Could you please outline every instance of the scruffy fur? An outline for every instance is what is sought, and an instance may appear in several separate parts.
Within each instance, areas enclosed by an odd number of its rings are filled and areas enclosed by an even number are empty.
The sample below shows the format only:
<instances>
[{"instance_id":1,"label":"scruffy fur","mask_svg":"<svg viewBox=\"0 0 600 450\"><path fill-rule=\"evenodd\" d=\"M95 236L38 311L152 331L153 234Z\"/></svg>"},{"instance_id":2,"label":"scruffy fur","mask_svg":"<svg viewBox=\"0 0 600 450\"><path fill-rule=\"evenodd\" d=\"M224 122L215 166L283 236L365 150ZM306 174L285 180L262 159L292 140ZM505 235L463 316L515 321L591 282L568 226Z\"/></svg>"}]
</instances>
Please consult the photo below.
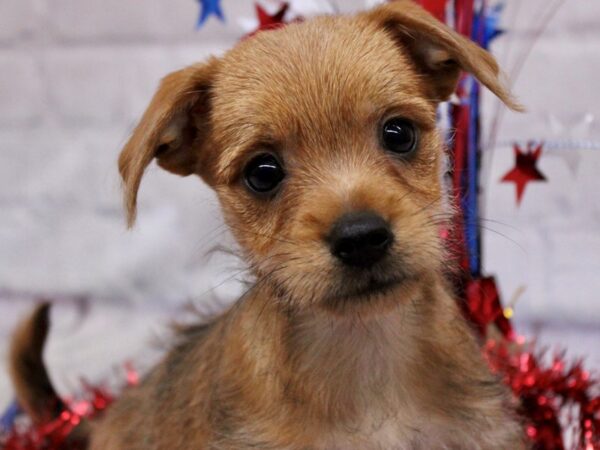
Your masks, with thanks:
<instances>
[{"instance_id":1,"label":"scruffy fur","mask_svg":"<svg viewBox=\"0 0 600 450\"><path fill-rule=\"evenodd\" d=\"M527 448L508 393L483 360L477 343L461 315L443 276L447 259L439 235L440 221L446 219L440 178L443 144L435 126L437 104L451 96L461 70L470 72L514 110L518 108L499 81L497 64L488 53L443 25L409 0L400 0L354 16L323 17L257 35L242 42L222 57L167 75L121 155L119 165L124 180L126 208L131 226L135 217L137 192L145 169L154 158L163 168L181 175L198 175L217 192L225 219L257 281L232 308L212 323L187 329L176 346L137 388L128 389L101 420L91 423L91 450L182 449L515 449ZM325 238L334 223L344 212L373 210L391 225L395 238L389 258L361 272L341 266L330 253ZM278 193L271 197L257 197L243 183L243 166L255 155L266 150L276 153L284 164L287 175ZM379 137L382 122L397 115L410 120L419 128L419 149L409 158L398 158L383 151ZM36 381L15 369L21 401L28 402L25 379ZM368 287L374 282L387 284L388 288L371 292ZM14 354L28 350L21 337Z\"/></svg>"}]
</instances>

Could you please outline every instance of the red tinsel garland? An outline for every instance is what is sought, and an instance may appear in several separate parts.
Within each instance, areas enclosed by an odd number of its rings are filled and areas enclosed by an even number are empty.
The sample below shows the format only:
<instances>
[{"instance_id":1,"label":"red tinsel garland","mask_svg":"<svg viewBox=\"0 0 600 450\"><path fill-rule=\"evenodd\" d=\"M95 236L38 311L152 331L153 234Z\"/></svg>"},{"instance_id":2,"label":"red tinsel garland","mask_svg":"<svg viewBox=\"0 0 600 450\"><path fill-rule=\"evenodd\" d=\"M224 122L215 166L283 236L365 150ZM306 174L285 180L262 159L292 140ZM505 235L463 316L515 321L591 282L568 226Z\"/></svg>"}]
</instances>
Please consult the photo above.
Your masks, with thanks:
<instances>
[{"instance_id":1,"label":"red tinsel garland","mask_svg":"<svg viewBox=\"0 0 600 450\"><path fill-rule=\"evenodd\" d=\"M485 354L492 369L501 375L506 383L520 400L520 413L526 421L526 434L534 443L534 449L557 450L565 449L563 435L566 430L561 426L561 417L566 424L566 429L570 428L573 433L573 446L577 449L592 450L600 448L600 396L590 394L598 385L598 380L591 379L590 374L583 369L581 361L568 365L562 356L555 355L549 365L541 363L547 355L543 352L535 352L521 348L514 350L509 342L489 340L485 347Z\"/></svg>"},{"instance_id":2,"label":"red tinsel garland","mask_svg":"<svg viewBox=\"0 0 600 450\"><path fill-rule=\"evenodd\" d=\"M107 390L93 387L86 385L86 398L72 403L54 419L48 422L36 425L29 423L19 424L17 420L13 427L4 437L0 437L0 444L4 450L85 450L87 446L86 440L74 438L73 433L75 429L82 421L96 417L104 411L113 402L113 397Z\"/></svg>"},{"instance_id":3,"label":"red tinsel garland","mask_svg":"<svg viewBox=\"0 0 600 450\"><path fill-rule=\"evenodd\" d=\"M85 421L99 417L115 399L108 389L93 386L83 380L83 387L84 393L81 398L75 401L62 401L66 408L57 417L45 423L33 424L24 416L25 422L20 422L18 417L11 428L4 436L0 433L0 448L7 450L84 450L88 447L85 439L76 436L76 428ZM130 362L126 362L124 366L126 378L126 386L133 386L139 384L139 375Z\"/></svg>"},{"instance_id":4,"label":"red tinsel garland","mask_svg":"<svg viewBox=\"0 0 600 450\"><path fill-rule=\"evenodd\" d=\"M532 343L525 345L523 338L517 338L501 304L494 278L489 277L470 281L466 288L465 314L485 341L484 354L492 369L501 376L519 401L519 412L525 423L527 436L532 440L534 450L565 450L564 436L569 432L572 436L572 448L586 450L600 449L600 385L598 380L592 378L579 361L570 364L565 361L564 354L556 354L549 363L546 351L534 350ZM500 338L487 337L487 331L491 325Z\"/></svg>"}]
</instances>

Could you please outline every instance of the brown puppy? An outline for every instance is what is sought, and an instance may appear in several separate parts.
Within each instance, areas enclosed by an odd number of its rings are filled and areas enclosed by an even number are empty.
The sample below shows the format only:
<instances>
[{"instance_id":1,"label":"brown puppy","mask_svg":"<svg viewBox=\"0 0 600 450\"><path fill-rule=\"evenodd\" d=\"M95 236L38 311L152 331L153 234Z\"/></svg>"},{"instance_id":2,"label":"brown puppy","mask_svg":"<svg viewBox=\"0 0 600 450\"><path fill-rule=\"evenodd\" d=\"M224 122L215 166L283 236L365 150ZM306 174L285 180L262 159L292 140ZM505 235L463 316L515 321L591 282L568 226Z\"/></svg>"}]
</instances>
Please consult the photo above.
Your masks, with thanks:
<instances>
[{"instance_id":1,"label":"brown puppy","mask_svg":"<svg viewBox=\"0 0 600 450\"><path fill-rule=\"evenodd\" d=\"M498 66L488 53L443 25L409 0L402 0L350 17L323 17L257 35L240 43L223 57L183 69L165 78L119 160L130 226L135 218L137 193L143 173L154 157L163 168L181 175L197 174L218 193L224 214L257 281L227 313L210 324L189 329L178 344L138 387L127 391L101 421L92 424L92 450L133 449L525 449L521 427L513 416L507 391L489 371L441 273L446 259L438 234L443 201L439 175L444 146L435 126L436 106L452 94L461 70L469 71L510 107L517 107L498 80Z\"/></svg>"}]
</instances>

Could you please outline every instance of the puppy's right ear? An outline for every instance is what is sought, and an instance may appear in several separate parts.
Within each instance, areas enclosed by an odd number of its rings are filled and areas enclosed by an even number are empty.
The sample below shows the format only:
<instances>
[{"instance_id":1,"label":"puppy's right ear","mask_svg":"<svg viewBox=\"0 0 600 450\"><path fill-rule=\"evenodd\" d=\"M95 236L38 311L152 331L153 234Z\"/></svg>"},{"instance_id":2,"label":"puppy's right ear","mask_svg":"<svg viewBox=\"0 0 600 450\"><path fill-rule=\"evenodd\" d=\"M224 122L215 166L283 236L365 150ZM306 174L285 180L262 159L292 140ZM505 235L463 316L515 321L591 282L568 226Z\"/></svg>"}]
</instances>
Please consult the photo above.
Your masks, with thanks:
<instances>
[{"instance_id":1,"label":"puppy's right ear","mask_svg":"<svg viewBox=\"0 0 600 450\"><path fill-rule=\"evenodd\" d=\"M447 100L455 90L461 70L470 73L513 110L523 111L523 107L517 103L501 80L498 64L492 55L472 41L458 33L435 18L413 0L394 0L366 13L366 17L383 27L402 48L410 53L422 78L429 86L429 97L437 102Z\"/></svg>"},{"instance_id":2,"label":"puppy's right ear","mask_svg":"<svg viewBox=\"0 0 600 450\"><path fill-rule=\"evenodd\" d=\"M199 172L199 164L203 148L209 139L211 91L219 62L215 57L207 62L190 66L170 74L163 79L150 104L119 157L119 170L123 180L124 192L124 201L128 227L132 226L135 220L137 207L137 194L145 169L155 157L159 165L168 171L184 176Z\"/></svg>"}]
</instances>

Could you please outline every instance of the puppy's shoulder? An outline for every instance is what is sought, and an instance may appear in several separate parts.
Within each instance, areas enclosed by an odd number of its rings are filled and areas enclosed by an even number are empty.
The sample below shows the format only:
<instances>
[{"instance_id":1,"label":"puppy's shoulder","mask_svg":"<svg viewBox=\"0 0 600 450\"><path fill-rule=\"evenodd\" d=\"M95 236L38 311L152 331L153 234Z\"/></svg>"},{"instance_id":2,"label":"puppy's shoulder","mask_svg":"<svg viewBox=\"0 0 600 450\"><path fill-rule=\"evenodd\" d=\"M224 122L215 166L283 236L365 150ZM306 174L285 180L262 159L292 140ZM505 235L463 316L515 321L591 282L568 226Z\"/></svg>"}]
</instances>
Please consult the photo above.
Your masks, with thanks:
<instances>
[{"instance_id":1,"label":"puppy's shoulder","mask_svg":"<svg viewBox=\"0 0 600 450\"><path fill-rule=\"evenodd\" d=\"M200 444L206 439L208 426L207 405L196 405L198 399L208 399L212 376L211 369L215 367L219 353L218 348L218 339L214 336L223 325L223 316L211 321L176 327L172 347L160 363L147 373L139 385L125 390L115 404L110 407L105 416L94 422L90 450L174 448L185 448L189 443ZM189 413L194 410L194 421L189 421Z\"/></svg>"}]
</instances>

